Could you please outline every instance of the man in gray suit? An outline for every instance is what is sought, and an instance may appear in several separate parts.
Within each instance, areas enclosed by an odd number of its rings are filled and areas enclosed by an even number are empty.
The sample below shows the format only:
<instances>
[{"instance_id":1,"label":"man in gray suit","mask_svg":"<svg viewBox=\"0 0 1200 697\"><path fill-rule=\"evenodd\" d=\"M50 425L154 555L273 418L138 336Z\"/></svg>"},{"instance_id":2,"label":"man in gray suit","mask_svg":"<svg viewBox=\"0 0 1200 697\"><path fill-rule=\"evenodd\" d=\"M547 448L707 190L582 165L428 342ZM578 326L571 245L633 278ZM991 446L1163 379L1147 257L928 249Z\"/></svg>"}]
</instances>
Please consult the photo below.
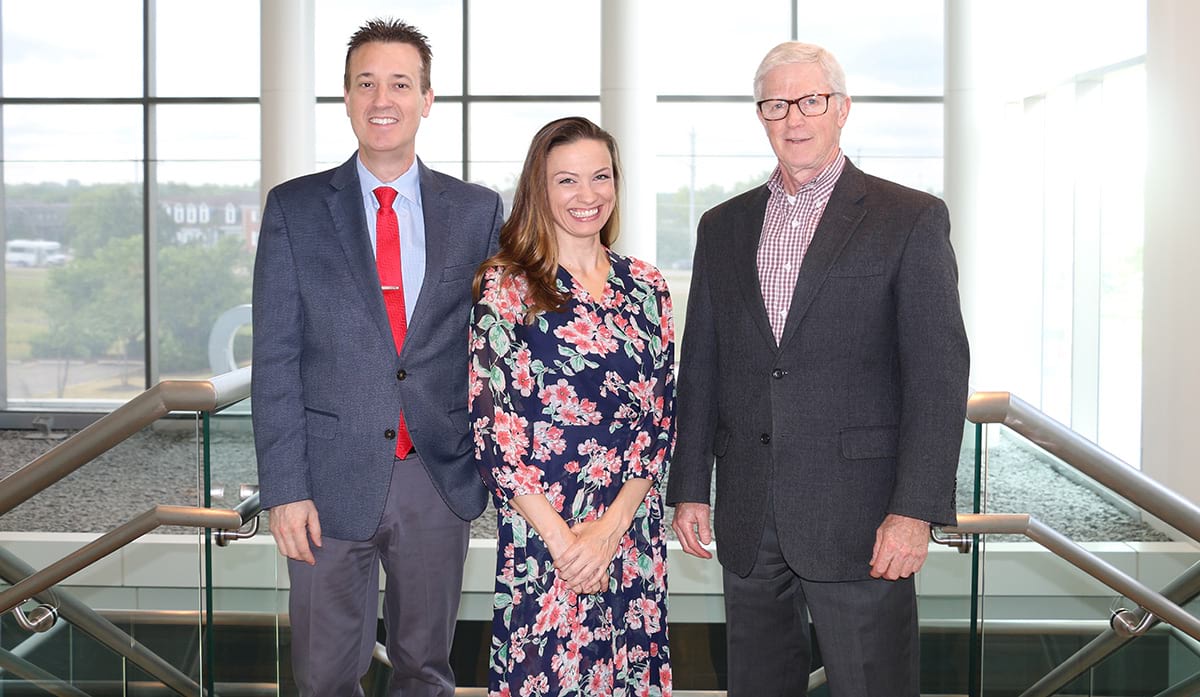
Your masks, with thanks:
<instances>
[{"instance_id":1,"label":"man in gray suit","mask_svg":"<svg viewBox=\"0 0 1200 697\"><path fill-rule=\"evenodd\" d=\"M469 536L468 522L484 510L487 495L475 469L467 419L467 330L473 272L496 249L503 208L498 194L427 169L414 154L417 128L432 106L429 47L423 34L403 22L373 19L352 36L346 58L345 105L360 148L338 168L289 181L271 190L265 205L255 267L253 411L262 505L270 510L270 527L281 553L288 557L293 669L302 695L362 695L358 682L368 669L376 639L380 561L385 569L384 616L394 695L453 695L455 682L448 662Z\"/></svg>"},{"instance_id":2,"label":"man in gray suit","mask_svg":"<svg viewBox=\"0 0 1200 697\"><path fill-rule=\"evenodd\" d=\"M926 556L930 525L955 522L954 482L967 393L968 349L957 296L957 276L946 206L936 197L864 174L845 158L838 143L851 106L842 70L831 54L816 46L792 42L773 48L760 65L754 83L758 115L779 162L769 181L710 210L700 219L682 349L677 412L678 441L666 501L676 507L673 526L686 553L709 559L709 497L714 456L716 467L715 531L724 575L730 697L805 695L810 662L809 619L816 633L832 695L843 697L917 697L919 666L914 579Z\"/></svg>"}]
</instances>

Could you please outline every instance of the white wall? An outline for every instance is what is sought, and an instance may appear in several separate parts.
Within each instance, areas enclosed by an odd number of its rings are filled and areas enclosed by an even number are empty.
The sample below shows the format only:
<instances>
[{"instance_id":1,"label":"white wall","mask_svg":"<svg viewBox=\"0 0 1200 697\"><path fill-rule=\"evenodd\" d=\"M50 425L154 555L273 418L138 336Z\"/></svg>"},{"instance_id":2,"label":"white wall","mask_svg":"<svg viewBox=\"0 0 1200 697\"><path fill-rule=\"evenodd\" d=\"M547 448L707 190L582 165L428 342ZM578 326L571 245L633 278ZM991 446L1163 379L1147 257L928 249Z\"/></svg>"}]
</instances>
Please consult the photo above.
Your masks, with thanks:
<instances>
[{"instance_id":1,"label":"white wall","mask_svg":"<svg viewBox=\"0 0 1200 697\"><path fill-rule=\"evenodd\" d=\"M1149 148L1145 180L1146 198L1146 233L1144 257L1143 404L1143 471L1196 502L1200 502L1200 450L1197 435L1200 430L1200 256L1200 198L1195 185L1200 176L1200 131L1195 124L1200 115L1200 44L1195 37L1200 23L1200 4L1191 0L1149 0L1147 83ZM1120 119L1114 115L1112 137L1100 147L1111 149L1111 174L1120 176Z\"/></svg>"}]
</instances>

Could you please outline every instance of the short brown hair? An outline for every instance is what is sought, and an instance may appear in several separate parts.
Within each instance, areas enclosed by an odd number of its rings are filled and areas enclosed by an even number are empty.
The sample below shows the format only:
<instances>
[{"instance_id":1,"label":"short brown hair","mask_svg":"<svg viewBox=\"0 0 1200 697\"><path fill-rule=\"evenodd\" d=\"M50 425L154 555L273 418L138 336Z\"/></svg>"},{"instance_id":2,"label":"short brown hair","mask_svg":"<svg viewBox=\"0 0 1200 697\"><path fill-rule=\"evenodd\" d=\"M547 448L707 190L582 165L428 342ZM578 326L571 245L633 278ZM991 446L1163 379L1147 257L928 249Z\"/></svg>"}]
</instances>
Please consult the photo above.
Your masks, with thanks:
<instances>
[{"instance_id":1,"label":"short brown hair","mask_svg":"<svg viewBox=\"0 0 1200 697\"><path fill-rule=\"evenodd\" d=\"M412 45L417 51L421 61L421 93L427 93L431 88L431 81L430 77L432 54L427 37L414 27L400 20L388 18L376 18L368 21L353 34L349 41L345 60L344 89L348 91L351 83L350 68L351 57L355 50L368 43L402 43Z\"/></svg>"}]
</instances>

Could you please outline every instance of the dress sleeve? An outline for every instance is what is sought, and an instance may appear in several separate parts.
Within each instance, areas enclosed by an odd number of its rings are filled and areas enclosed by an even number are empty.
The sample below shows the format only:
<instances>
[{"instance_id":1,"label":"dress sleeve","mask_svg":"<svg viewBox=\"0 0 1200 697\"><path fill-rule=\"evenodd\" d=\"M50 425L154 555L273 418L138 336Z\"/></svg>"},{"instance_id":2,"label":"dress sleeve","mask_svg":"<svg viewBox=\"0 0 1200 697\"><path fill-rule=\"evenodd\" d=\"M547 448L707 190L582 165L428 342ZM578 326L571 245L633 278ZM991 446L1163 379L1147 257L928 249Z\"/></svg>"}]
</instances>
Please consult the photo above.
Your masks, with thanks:
<instances>
[{"instance_id":1,"label":"dress sleeve","mask_svg":"<svg viewBox=\"0 0 1200 697\"><path fill-rule=\"evenodd\" d=\"M520 392L515 390L513 377L519 361L517 355L521 352L515 332L523 314L523 296L512 278L502 278L499 269L489 269L481 286L481 297L472 307L469 336L471 353L469 407L475 446L476 462L481 478L501 504L514 497L531 494L545 494L543 470L527 462L533 429L523 414Z\"/></svg>"},{"instance_id":2,"label":"dress sleeve","mask_svg":"<svg viewBox=\"0 0 1200 697\"><path fill-rule=\"evenodd\" d=\"M660 488L675 446L675 343L672 302L666 280L655 270L650 278L654 286L653 302L646 305L643 311L656 313L650 318L657 321L657 332L647 337L654 357L654 363L642 419L638 432L625 459L629 466L623 469L622 482L634 478L649 478L655 491Z\"/></svg>"}]
</instances>

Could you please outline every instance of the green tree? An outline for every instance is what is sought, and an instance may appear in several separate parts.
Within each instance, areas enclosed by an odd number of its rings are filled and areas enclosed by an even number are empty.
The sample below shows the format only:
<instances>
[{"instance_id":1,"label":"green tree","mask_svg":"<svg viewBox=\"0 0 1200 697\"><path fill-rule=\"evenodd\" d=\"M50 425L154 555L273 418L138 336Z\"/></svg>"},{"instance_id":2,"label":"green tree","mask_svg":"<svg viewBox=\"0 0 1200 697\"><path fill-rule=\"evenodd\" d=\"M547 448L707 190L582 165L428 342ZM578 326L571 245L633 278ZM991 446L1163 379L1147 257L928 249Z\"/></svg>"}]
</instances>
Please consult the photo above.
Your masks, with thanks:
<instances>
[{"instance_id":1,"label":"green tree","mask_svg":"<svg viewBox=\"0 0 1200 697\"><path fill-rule=\"evenodd\" d=\"M760 185L768 179L770 172L736 182L729 187L714 185L696 190L689 195L689 187L681 187L673 192L659 193L657 197L657 253L658 265L662 268L690 268L694 244L695 226L705 211L734 196Z\"/></svg>"},{"instance_id":2,"label":"green tree","mask_svg":"<svg viewBox=\"0 0 1200 697\"><path fill-rule=\"evenodd\" d=\"M60 359L65 363L59 375L59 397L65 386L71 359L88 360L107 355L128 359L137 353L144 337L142 295L143 276L141 240L136 236L110 240L89 257L75 259L68 265L50 270L46 306L48 320L46 332L31 339L31 350L35 357Z\"/></svg>"},{"instance_id":3,"label":"green tree","mask_svg":"<svg viewBox=\"0 0 1200 697\"><path fill-rule=\"evenodd\" d=\"M251 288L252 258L237 239L226 238L211 246L198 244L166 246L160 249L159 268L161 313L159 346L161 366L164 374L201 370L208 367L207 344L213 323L220 314L237 305L250 302Z\"/></svg>"},{"instance_id":4,"label":"green tree","mask_svg":"<svg viewBox=\"0 0 1200 697\"><path fill-rule=\"evenodd\" d=\"M133 185L120 185L109 184L86 187L72 198L68 219L70 239L66 241L76 258L89 257L95 254L111 240L141 235L143 226L141 195Z\"/></svg>"}]
</instances>

